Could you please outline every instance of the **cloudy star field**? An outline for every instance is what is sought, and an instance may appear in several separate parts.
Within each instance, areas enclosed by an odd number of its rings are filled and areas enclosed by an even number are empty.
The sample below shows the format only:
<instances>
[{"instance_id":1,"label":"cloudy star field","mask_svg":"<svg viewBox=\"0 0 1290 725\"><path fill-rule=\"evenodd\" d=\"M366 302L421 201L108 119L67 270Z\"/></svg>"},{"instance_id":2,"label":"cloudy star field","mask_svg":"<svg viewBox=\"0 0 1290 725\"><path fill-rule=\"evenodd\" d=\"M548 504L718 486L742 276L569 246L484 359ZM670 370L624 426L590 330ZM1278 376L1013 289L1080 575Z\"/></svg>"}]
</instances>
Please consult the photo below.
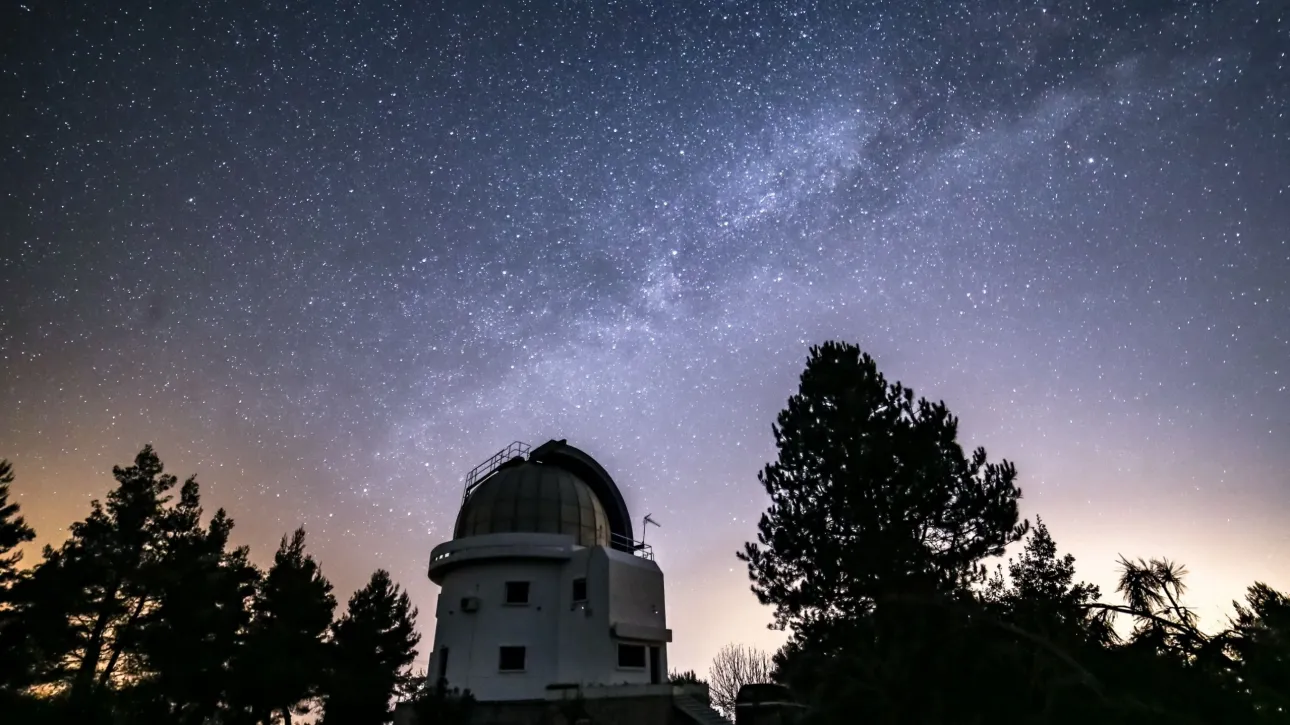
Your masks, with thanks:
<instances>
[{"instance_id":1,"label":"cloudy star field","mask_svg":"<svg viewBox=\"0 0 1290 725\"><path fill-rule=\"evenodd\" d=\"M1026 516L1042 515L1087 580L1111 584L1117 556L1172 556L1191 569L1192 601L1210 622L1255 578L1290 587L1290 5L1285 2L937 2L607 2L65 3L24 0L0 10L0 454L16 465L15 494L44 542L55 541L111 487L110 469L151 441L174 474L197 473L208 509L225 506L261 563L283 533L301 525L342 600L379 566L414 593L429 646L435 590L424 576L430 548L450 536L465 471L509 442L566 438L601 461L616 478L637 521L648 512L663 526L647 532L667 577L672 665L702 670L722 643L778 644L735 556L767 503L755 474L774 454L770 425L795 386L810 345L836 338L861 344L885 373L957 412L963 440L1018 463Z\"/></svg>"}]
</instances>

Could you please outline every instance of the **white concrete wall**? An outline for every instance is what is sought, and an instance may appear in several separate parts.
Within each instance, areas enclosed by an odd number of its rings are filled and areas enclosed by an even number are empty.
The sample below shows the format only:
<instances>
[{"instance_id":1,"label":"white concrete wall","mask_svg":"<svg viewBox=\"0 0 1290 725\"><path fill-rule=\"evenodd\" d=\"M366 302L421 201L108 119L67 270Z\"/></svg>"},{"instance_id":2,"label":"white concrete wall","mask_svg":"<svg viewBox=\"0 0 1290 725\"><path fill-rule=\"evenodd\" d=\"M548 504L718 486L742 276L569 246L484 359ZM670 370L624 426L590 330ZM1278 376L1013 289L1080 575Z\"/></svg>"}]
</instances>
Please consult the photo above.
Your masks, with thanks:
<instances>
[{"instance_id":1,"label":"white concrete wall","mask_svg":"<svg viewBox=\"0 0 1290 725\"><path fill-rule=\"evenodd\" d=\"M619 622L642 626L661 628L666 628L664 579L661 571L655 562L614 550L600 549L597 553L606 558L609 577L609 616L612 623Z\"/></svg>"},{"instance_id":2,"label":"white concrete wall","mask_svg":"<svg viewBox=\"0 0 1290 725\"><path fill-rule=\"evenodd\" d=\"M442 574L430 673L438 677L439 649L449 647L448 685L468 689L480 700L542 699L549 684L649 684L652 668L624 669L618 667L618 639L611 633L615 622L660 630L666 627L663 574L655 563L624 553L598 547L591 549L573 548L565 559L496 558L489 560L467 560ZM501 645L526 646L526 668L524 673L498 672L498 650ZM526 607L504 605L506 581L530 581L530 604ZM631 642L657 647L659 678L667 682L666 642ZM588 598L585 604L573 602L573 580L586 577ZM459 611L462 597L479 596L480 610L471 614Z\"/></svg>"},{"instance_id":3,"label":"white concrete wall","mask_svg":"<svg viewBox=\"0 0 1290 725\"><path fill-rule=\"evenodd\" d=\"M576 684L596 681L605 668L608 634L608 605L606 588L598 583L605 581L605 576L594 569L593 549L582 549L567 562L564 573L564 611L558 638L561 655L560 668L554 681L566 684ZM577 578L587 578L587 602L575 605L572 599L572 581Z\"/></svg>"},{"instance_id":4,"label":"white concrete wall","mask_svg":"<svg viewBox=\"0 0 1290 725\"><path fill-rule=\"evenodd\" d=\"M664 575L655 562L614 550L600 549L596 554L605 558L608 577L608 624L612 627L617 624L631 625L659 630L666 630L666 612ZM650 669L648 663L644 671L617 670L617 640L615 640L611 662L617 673L635 676L616 679L612 682L650 683ZM668 643L660 641L634 642L656 647L659 658L658 670L662 682L666 683L668 674L666 652Z\"/></svg>"},{"instance_id":5,"label":"white concrete wall","mask_svg":"<svg viewBox=\"0 0 1290 725\"><path fill-rule=\"evenodd\" d=\"M618 668L618 640L612 633L616 608L620 616L627 610L651 611L656 597L662 613L662 573L654 563L623 553L599 547L581 552L567 564L570 597L573 578L586 576L588 583L588 600L585 606L574 608L573 616L561 620L562 627L560 633L561 663L559 682L573 684L615 685L622 684L650 684L651 674L648 664L642 669ZM650 603L635 605L621 601L635 590L641 595L651 599ZM660 658L660 678L666 682L665 643L658 642ZM648 622L653 625L664 621L660 616L650 615ZM640 575L652 571L654 576Z\"/></svg>"},{"instance_id":6,"label":"white concrete wall","mask_svg":"<svg viewBox=\"0 0 1290 725\"><path fill-rule=\"evenodd\" d=\"M557 639L562 561L500 561L472 563L469 567L449 572L442 583L436 614L434 666L439 666L439 649L449 647L447 681L450 686L471 690L479 700L542 698L558 667ZM525 672L498 672L499 648L504 645L526 646ZM530 581L530 603L526 606L504 605L506 581ZM480 597L480 609L472 614L460 611L460 599L467 596Z\"/></svg>"}]
</instances>

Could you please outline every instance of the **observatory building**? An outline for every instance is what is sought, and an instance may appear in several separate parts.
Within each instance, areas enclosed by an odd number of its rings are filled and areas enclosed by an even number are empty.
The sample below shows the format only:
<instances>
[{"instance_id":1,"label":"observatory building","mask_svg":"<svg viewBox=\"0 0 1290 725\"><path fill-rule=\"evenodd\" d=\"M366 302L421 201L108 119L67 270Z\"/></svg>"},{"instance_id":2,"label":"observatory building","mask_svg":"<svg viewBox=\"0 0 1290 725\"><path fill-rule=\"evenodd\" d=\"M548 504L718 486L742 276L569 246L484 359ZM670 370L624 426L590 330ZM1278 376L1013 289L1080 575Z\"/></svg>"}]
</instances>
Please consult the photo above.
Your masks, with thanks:
<instances>
[{"instance_id":1,"label":"observatory building","mask_svg":"<svg viewBox=\"0 0 1290 725\"><path fill-rule=\"evenodd\" d=\"M609 722L641 725L724 722L709 708L706 685L673 685L669 680L667 648L673 637L666 620L664 578L650 547L638 538L622 495L609 473L587 454L559 439L531 449L521 442L511 444L468 473L452 540L433 547L427 575L440 589L429 677L450 689L470 692L476 704L473 721L484 723ZM581 715L570 715L571 702L583 710Z\"/></svg>"},{"instance_id":2,"label":"observatory building","mask_svg":"<svg viewBox=\"0 0 1290 725\"><path fill-rule=\"evenodd\" d=\"M629 512L613 479L594 459L562 441L552 441L532 450L516 442L469 473L453 539L432 549L428 575L440 588L431 675L451 687L470 690L478 701L541 700L552 685L665 684L668 678L666 647L672 636L666 625L663 575L648 546L635 539Z\"/></svg>"}]
</instances>

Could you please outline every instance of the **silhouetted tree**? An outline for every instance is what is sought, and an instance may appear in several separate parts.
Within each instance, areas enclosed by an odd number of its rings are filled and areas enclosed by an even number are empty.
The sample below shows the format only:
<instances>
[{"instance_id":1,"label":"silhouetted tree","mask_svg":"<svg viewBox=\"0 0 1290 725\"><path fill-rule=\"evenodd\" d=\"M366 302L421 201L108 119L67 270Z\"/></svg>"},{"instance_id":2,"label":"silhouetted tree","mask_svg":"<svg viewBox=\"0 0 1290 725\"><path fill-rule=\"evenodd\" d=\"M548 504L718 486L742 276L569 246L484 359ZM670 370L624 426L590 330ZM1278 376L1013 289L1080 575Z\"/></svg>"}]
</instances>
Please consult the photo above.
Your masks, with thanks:
<instances>
[{"instance_id":1,"label":"silhouetted tree","mask_svg":"<svg viewBox=\"0 0 1290 725\"><path fill-rule=\"evenodd\" d=\"M1290 720L1290 597L1260 582L1248 587L1245 604L1234 602L1236 614L1225 644L1238 662L1238 670L1245 688L1256 703L1260 721L1269 722Z\"/></svg>"},{"instance_id":2,"label":"silhouetted tree","mask_svg":"<svg viewBox=\"0 0 1290 725\"><path fill-rule=\"evenodd\" d=\"M20 505L9 500L10 486L14 480L13 468L8 461L0 459L0 708L4 708L14 688L30 678L31 653L26 641L26 633L19 630L21 612L14 600L12 589L19 579L18 565L22 554L17 547L34 539L35 533L19 513Z\"/></svg>"},{"instance_id":3,"label":"silhouetted tree","mask_svg":"<svg viewBox=\"0 0 1290 725\"><path fill-rule=\"evenodd\" d=\"M16 548L34 539L35 533L19 513L20 507L18 503L9 501L10 487L14 480L13 468L8 460L0 459L0 611L6 604L3 593L7 590L17 575L17 568L23 554Z\"/></svg>"},{"instance_id":4,"label":"silhouetted tree","mask_svg":"<svg viewBox=\"0 0 1290 725\"><path fill-rule=\"evenodd\" d=\"M711 704L729 718L733 718L735 713L735 703L739 690L743 685L770 682L773 665L770 655L753 647L736 644L728 644L719 650L710 666L709 673L709 694Z\"/></svg>"},{"instance_id":5,"label":"silhouetted tree","mask_svg":"<svg viewBox=\"0 0 1290 725\"><path fill-rule=\"evenodd\" d=\"M1258 707L1240 678L1238 667L1227 651L1230 633L1210 635L1199 629L1196 616L1184 603L1186 571L1182 566L1164 559L1134 560L1122 559L1117 591L1124 599L1125 605L1095 603L1088 606L1130 616L1133 627L1131 635L1124 642L1117 642L1090 657L1113 696L1121 705L1121 712L1149 722L1194 723L1254 722Z\"/></svg>"},{"instance_id":6,"label":"silhouetted tree","mask_svg":"<svg viewBox=\"0 0 1290 725\"><path fill-rule=\"evenodd\" d=\"M201 513L195 483L185 484L168 532L171 538L156 580L157 604L145 617L137 649L144 674L134 698L139 715L150 721L199 724L213 721L228 698L231 685L229 668L250 623L250 605L261 575L249 562L246 547L227 549L233 522L221 508L204 531L199 525Z\"/></svg>"},{"instance_id":7,"label":"silhouetted tree","mask_svg":"<svg viewBox=\"0 0 1290 725\"><path fill-rule=\"evenodd\" d=\"M152 447L147 445L135 458L134 466L112 469L118 485L107 497L106 505L93 500L89 517L72 525L70 538L58 550L46 547L43 560L19 592L18 606L24 610L24 625L40 658L38 679L65 691L76 713L85 713L109 690L130 680L139 670L136 650L144 622L158 602L158 577L172 537L179 535L180 521L187 521L185 512L166 507L177 478L167 474ZM186 486L195 502L197 485L190 480Z\"/></svg>"},{"instance_id":8,"label":"silhouetted tree","mask_svg":"<svg viewBox=\"0 0 1290 725\"><path fill-rule=\"evenodd\" d=\"M1001 619L1046 637L1054 637L1069 643L1072 638L1091 637L1100 642L1110 642L1114 637L1106 610L1090 610L1089 604L1096 601L1100 593L1097 586L1075 581L1075 558L1069 554L1059 557L1056 544L1043 520L1037 517L1035 526L1026 538L1024 547L1017 559L1008 562L1008 577L1004 577L1001 566L987 584L982 598Z\"/></svg>"},{"instance_id":9,"label":"silhouetted tree","mask_svg":"<svg viewBox=\"0 0 1290 725\"><path fill-rule=\"evenodd\" d=\"M955 655L961 671L970 648L960 616L936 609L937 604L975 600L974 588L985 580L984 558L999 555L1028 531L1019 516L1015 468L1008 462L989 464L983 448L966 457L957 440L957 421L943 404L915 398L912 390L886 381L872 359L853 345L831 342L812 348L798 388L773 426L779 457L758 476L772 502L758 524L758 543L748 543L738 556L747 563L754 592L762 603L775 606L775 626L792 630L791 641L776 659L777 674L807 692L829 682L830 707L838 716L877 722L936 721L970 694L974 671L943 681Z\"/></svg>"},{"instance_id":10,"label":"silhouetted tree","mask_svg":"<svg viewBox=\"0 0 1290 725\"><path fill-rule=\"evenodd\" d=\"M706 681L699 678L694 670L687 670L685 671L672 671L669 676L669 683L675 685L708 685Z\"/></svg>"},{"instance_id":11,"label":"silhouetted tree","mask_svg":"<svg viewBox=\"0 0 1290 725\"><path fill-rule=\"evenodd\" d=\"M289 724L302 702L317 695L325 680L329 653L327 637L336 603L330 582L324 577L316 561L305 552L305 532L302 527L289 538L284 536L255 599L254 614L245 644L234 663L236 681L233 686L231 719L236 721L267 722L276 711Z\"/></svg>"},{"instance_id":12,"label":"silhouetted tree","mask_svg":"<svg viewBox=\"0 0 1290 725\"><path fill-rule=\"evenodd\" d=\"M1109 612L1089 608L1099 595L1098 587L1075 580L1075 558L1069 554L1059 557L1057 546L1044 522L1038 517L1017 559L1009 559L1006 578L1000 566L981 594L981 608L963 607L983 629L979 646L983 660L990 661L995 673L1011 673L1012 690L1005 702L983 703L994 716L1008 718L1038 718L1043 722L1054 722L1059 711L1075 721L1108 718L1109 701L1100 680L1083 660L1092 649L1106 646L1116 641Z\"/></svg>"},{"instance_id":13,"label":"silhouetted tree","mask_svg":"<svg viewBox=\"0 0 1290 725\"><path fill-rule=\"evenodd\" d=\"M920 400L899 383L889 385L870 358L854 346L830 343L812 349L799 389L773 427L779 456L759 477L772 502L759 523L758 541L741 551L760 602L775 605L775 626L792 630L790 640L774 659L774 676L810 697L813 722L933 723L1025 722L1046 723L1242 722L1272 707L1254 708L1254 695L1239 697L1234 672L1245 665L1222 653L1236 650L1240 636L1210 638L1199 631L1195 617L1182 602L1184 570L1166 561L1122 562L1124 606L1096 602L1097 588L1075 581L1073 557L1059 555L1047 527L1040 522L1016 560L989 580L982 562L1025 536L1029 527L1019 519L1015 469L1008 463L990 464L983 449L966 457L956 440L957 422L943 405ZM1121 642L1110 625L1117 612L1133 619L1134 635ZM1266 610L1279 611L1275 596L1260 596Z\"/></svg>"},{"instance_id":14,"label":"silhouetted tree","mask_svg":"<svg viewBox=\"0 0 1290 725\"><path fill-rule=\"evenodd\" d=\"M411 686L407 669L418 641L410 599L381 570L351 599L347 615L333 625L335 602L330 585L306 549L303 529L283 539L272 566L264 577L250 562L246 547L229 549L233 521L220 509L204 527L199 487L191 477L180 488L149 445L136 456L133 466L113 468L117 484L102 504L93 500L89 516L71 526L71 536L59 548L45 547L42 561L26 576L13 576L13 547L32 538L7 496L12 477L8 464L0 466L0 553L5 575L0 601L0 720L37 724L71 722L121 725L146 722L237 725L291 720L310 699L326 695L328 722L374 723L388 721L390 696ZM418 693L431 707L449 715L462 709L462 699L438 691Z\"/></svg>"},{"instance_id":15,"label":"silhouetted tree","mask_svg":"<svg viewBox=\"0 0 1290 725\"><path fill-rule=\"evenodd\" d=\"M984 578L983 558L998 555L1027 531L1019 519L1015 468L1009 463L989 464L982 448L967 459L957 441L957 422L943 403L930 403L899 383L888 384L871 358L854 346L833 342L812 349L796 395L790 398L773 429L779 458L758 476L772 501L759 523L758 543L748 543L739 555L746 563L759 601L775 606L775 624L799 632L813 624L850 620L870 613L880 598L958 594Z\"/></svg>"},{"instance_id":16,"label":"silhouetted tree","mask_svg":"<svg viewBox=\"0 0 1290 725\"><path fill-rule=\"evenodd\" d=\"M1117 588L1135 620L1132 639L1183 659L1192 657L1206 641L1206 637L1198 630L1196 614L1182 603L1186 589L1184 579L1187 573L1185 567L1165 559L1158 559L1131 561L1121 558L1121 574Z\"/></svg>"},{"instance_id":17,"label":"silhouetted tree","mask_svg":"<svg viewBox=\"0 0 1290 725\"><path fill-rule=\"evenodd\" d=\"M332 668L322 695L325 725L377 725L391 721L391 699L405 687L411 678L409 667L414 659L420 638L415 629L416 611L406 593L393 583L388 572L378 569L366 585L352 596L345 614L333 627Z\"/></svg>"},{"instance_id":18,"label":"silhouetted tree","mask_svg":"<svg viewBox=\"0 0 1290 725\"><path fill-rule=\"evenodd\" d=\"M932 722L945 723L1004 722L1061 723L1120 722L1125 708L1085 659L1106 647L1112 639L1103 611L1089 608L1097 589L1074 580L1074 557L1061 555L1042 520L1028 536L1020 556L989 580L979 597L909 599L902 608L887 607L883 617L863 617L806 637L795 635L776 657L776 677L811 697L814 705L811 722L832 724L860 721L872 723Z\"/></svg>"}]
</instances>

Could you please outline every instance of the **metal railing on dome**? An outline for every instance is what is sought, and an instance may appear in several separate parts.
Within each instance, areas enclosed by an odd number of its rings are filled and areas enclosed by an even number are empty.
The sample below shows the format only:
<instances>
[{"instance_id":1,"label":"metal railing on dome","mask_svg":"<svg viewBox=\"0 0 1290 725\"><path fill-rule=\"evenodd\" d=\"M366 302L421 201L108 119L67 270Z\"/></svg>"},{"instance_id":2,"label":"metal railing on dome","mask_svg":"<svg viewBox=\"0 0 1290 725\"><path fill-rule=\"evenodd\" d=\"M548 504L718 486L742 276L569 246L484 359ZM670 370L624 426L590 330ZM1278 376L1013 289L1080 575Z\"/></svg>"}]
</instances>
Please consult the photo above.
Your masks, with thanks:
<instances>
[{"instance_id":1,"label":"metal railing on dome","mask_svg":"<svg viewBox=\"0 0 1290 725\"><path fill-rule=\"evenodd\" d=\"M504 463L514 458L528 456L532 446L520 441L513 441L508 446L494 454L485 461L468 472L466 476L463 497L463 502L468 498L475 488L485 479L494 472Z\"/></svg>"},{"instance_id":2,"label":"metal railing on dome","mask_svg":"<svg viewBox=\"0 0 1290 725\"><path fill-rule=\"evenodd\" d=\"M642 541L635 541L625 536L615 533L610 533L610 543L616 548L623 548L637 556L647 560L653 561L654 557L652 550L652 546L647 544Z\"/></svg>"}]
</instances>

